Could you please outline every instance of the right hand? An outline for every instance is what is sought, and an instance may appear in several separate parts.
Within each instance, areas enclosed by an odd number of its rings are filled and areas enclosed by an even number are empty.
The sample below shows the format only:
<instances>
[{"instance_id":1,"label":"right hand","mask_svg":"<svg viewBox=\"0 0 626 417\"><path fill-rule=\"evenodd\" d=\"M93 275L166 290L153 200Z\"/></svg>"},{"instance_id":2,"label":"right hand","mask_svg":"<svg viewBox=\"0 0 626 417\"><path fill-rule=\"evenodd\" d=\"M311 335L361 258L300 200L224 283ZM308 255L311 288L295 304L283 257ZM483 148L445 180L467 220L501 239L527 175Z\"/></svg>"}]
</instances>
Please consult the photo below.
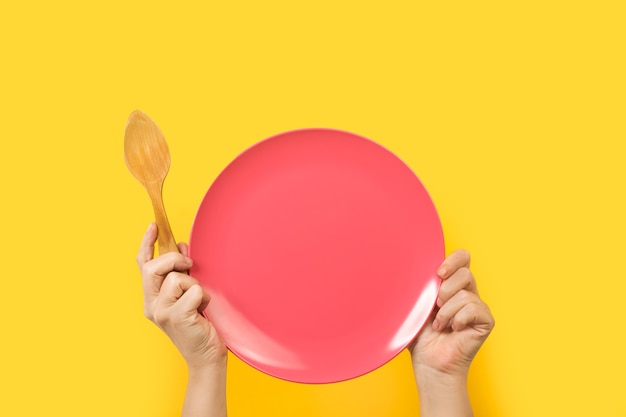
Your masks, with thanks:
<instances>
[{"instance_id":1,"label":"right hand","mask_svg":"<svg viewBox=\"0 0 626 417\"><path fill-rule=\"evenodd\" d=\"M142 275L144 295L144 314L168 335L180 352L191 369L225 364L227 356L227 350L214 327L202 314L210 301L210 297L197 281L185 273L194 264L188 256L187 244L178 243L179 252L169 252L154 259L154 247L157 237L157 228L153 222L144 235L137 257L137 261Z\"/></svg>"}]
</instances>

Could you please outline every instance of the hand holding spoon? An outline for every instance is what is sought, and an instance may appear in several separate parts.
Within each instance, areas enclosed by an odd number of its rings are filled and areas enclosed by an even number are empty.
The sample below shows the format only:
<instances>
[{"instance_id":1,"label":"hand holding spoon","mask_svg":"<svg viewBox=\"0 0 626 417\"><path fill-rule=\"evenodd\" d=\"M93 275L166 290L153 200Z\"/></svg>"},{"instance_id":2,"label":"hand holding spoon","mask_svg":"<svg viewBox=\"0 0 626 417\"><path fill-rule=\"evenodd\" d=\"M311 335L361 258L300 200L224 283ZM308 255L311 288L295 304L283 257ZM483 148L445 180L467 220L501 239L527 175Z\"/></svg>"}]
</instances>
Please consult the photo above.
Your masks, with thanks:
<instances>
[{"instance_id":1,"label":"hand holding spoon","mask_svg":"<svg viewBox=\"0 0 626 417\"><path fill-rule=\"evenodd\" d=\"M160 254L178 251L166 214L162 198L162 187L170 165L170 156L168 147L163 134L154 121L141 111L137 110L130 115L125 128L124 147L124 154L126 165L130 171L146 189L150 197L153 206L158 232L158 245Z\"/></svg>"}]
</instances>

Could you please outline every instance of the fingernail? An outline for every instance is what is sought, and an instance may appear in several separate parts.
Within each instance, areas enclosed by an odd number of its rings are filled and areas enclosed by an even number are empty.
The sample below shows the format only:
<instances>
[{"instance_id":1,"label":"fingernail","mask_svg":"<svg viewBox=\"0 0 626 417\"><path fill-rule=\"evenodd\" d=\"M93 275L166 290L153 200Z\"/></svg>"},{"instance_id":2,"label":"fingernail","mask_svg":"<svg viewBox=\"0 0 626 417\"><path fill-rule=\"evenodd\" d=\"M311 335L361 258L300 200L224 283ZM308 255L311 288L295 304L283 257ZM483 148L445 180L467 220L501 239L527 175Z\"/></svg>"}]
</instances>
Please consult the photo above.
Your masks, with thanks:
<instances>
[{"instance_id":1,"label":"fingernail","mask_svg":"<svg viewBox=\"0 0 626 417\"><path fill-rule=\"evenodd\" d=\"M442 267L437 271L437 275L441 278L445 277L447 272L447 268L446 267Z\"/></svg>"},{"instance_id":2,"label":"fingernail","mask_svg":"<svg viewBox=\"0 0 626 417\"><path fill-rule=\"evenodd\" d=\"M439 307L441 307L443 303L442 299L439 296L436 301L436 305Z\"/></svg>"},{"instance_id":3,"label":"fingernail","mask_svg":"<svg viewBox=\"0 0 626 417\"><path fill-rule=\"evenodd\" d=\"M435 330L439 330L440 324L438 320L436 319L435 319L432 324L433 329Z\"/></svg>"}]
</instances>

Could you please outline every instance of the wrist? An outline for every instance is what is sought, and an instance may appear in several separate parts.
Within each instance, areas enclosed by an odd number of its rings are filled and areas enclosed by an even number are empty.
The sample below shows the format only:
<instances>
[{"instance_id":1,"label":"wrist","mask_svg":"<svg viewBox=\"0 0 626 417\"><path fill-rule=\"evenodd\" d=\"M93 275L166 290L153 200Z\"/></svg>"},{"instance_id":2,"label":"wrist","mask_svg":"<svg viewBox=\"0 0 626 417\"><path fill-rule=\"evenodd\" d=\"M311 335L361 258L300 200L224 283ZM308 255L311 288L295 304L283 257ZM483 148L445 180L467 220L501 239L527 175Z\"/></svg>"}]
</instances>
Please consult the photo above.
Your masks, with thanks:
<instances>
[{"instance_id":1,"label":"wrist","mask_svg":"<svg viewBox=\"0 0 626 417\"><path fill-rule=\"evenodd\" d=\"M413 367L417 385L426 387L429 386L434 386L441 389L445 389L447 387L454 388L458 387L467 388L467 382L468 372L465 370L460 370L452 372L447 372L424 365L414 364Z\"/></svg>"},{"instance_id":2,"label":"wrist","mask_svg":"<svg viewBox=\"0 0 626 417\"><path fill-rule=\"evenodd\" d=\"M187 361L187 365L190 377L200 377L200 378L208 376L225 375L226 370L227 366L227 354L222 357L216 358L206 361Z\"/></svg>"},{"instance_id":3,"label":"wrist","mask_svg":"<svg viewBox=\"0 0 626 417\"><path fill-rule=\"evenodd\" d=\"M420 410L423 417L457 416L460 417L469 417L473 415L467 388L467 374L459 373L448 373L435 369L424 366L415 366L414 370L420 401Z\"/></svg>"}]
</instances>

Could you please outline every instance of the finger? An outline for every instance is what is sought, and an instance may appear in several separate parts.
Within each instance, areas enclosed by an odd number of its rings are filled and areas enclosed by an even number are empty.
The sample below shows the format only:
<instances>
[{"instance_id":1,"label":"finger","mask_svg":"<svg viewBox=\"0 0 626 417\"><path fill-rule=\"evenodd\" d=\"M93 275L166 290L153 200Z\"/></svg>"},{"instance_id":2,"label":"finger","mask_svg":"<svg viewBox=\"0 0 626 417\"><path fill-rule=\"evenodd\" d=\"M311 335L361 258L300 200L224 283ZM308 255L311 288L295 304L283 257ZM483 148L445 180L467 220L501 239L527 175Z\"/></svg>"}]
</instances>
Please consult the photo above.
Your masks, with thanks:
<instances>
[{"instance_id":1,"label":"finger","mask_svg":"<svg viewBox=\"0 0 626 417\"><path fill-rule=\"evenodd\" d=\"M177 246L178 246L179 252L183 254L185 256L189 256L189 254L188 245L184 242L179 242Z\"/></svg>"},{"instance_id":2,"label":"finger","mask_svg":"<svg viewBox=\"0 0 626 417\"><path fill-rule=\"evenodd\" d=\"M444 280L450 277L455 272L460 268L464 267L469 269L470 263L470 254L465 250L461 249L457 250L451 254L443 261L441 265L437 271L437 275Z\"/></svg>"},{"instance_id":3,"label":"finger","mask_svg":"<svg viewBox=\"0 0 626 417\"><path fill-rule=\"evenodd\" d=\"M198 281L192 277L183 273L177 272L170 272L167 276L162 285L157 302L157 308L164 307L168 307L176 303L183 295L188 290L194 285L198 285ZM197 309L200 305L199 303L196 307Z\"/></svg>"},{"instance_id":4,"label":"finger","mask_svg":"<svg viewBox=\"0 0 626 417\"><path fill-rule=\"evenodd\" d=\"M203 292L197 281L188 275L181 273L174 272L169 274L163 284L162 290L154 305L154 322L161 327L167 326L171 321L178 322L187 318L194 318L205 301Z\"/></svg>"},{"instance_id":5,"label":"finger","mask_svg":"<svg viewBox=\"0 0 626 417\"><path fill-rule=\"evenodd\" d=\"M193 263L191 259L177 252L169 252L158 257L144 264L142 268L142 277L145 296L147 301L152 297L158 295L162 284L165 278L170 272L175 271L182 272L187 270L191 267Z\"/></svg>"},{"instance_id":6,"label":"finger","mask_svg":"<svg viewBox=\"0 0 626 417\"><path fill-rule=\"evenodd\" d=\"M154 254L155 244L157 237L157 229L155 223L151 223L144 234L140 247L136 260L140 268L147 262L154 258Z\"/></svg>"},{"instance_id":7,"label":"finger","mask_svg":"<svg viewBox=\"0 0 626 417\"><path fill-rule=\"evenodd\" d=\"M180 314L184 317L188 317L196 313L201 314L208 305L210 298L207 292L198 284L193 284L181 295L176 303L172 307L172 311L176 314Z\"/></svg>"},{"instance_id":8,"label":"finger","mask_svg":"<svg viewBox=\"0 0 626 417\"><path fill-rule=\"evenodd\" d=\"M454 317L462 308L471 303L482 304L482 302L476 294L466 290L462 290L458 292L439 308L432 325L435 330L443 330L451 326Z\"/></svg>"},{"instance_id":9,"label":"finger","mask_svg":"<svg viewBox=\"0 0 626 417\"><path fill-rule=\"evenodd\" d=\"M471 271L466 267L462 267L457 270L448 278L442 282L438 293L437 306L440 307L458 292L462 290L467 290L478 295L476 282Z\"/></svg>"},{"instance_id":10,"label":"finger","mask_svg":"<svg viewBox=\"0 0 626 417\"><path fill-rule=\"evenodd\" d=\"M451 328L455 331L459 331L469 327L479 330L481 334L486 335L493 329L495 322L493 317L487 305L483 303L471 303L462 307L454 316L451 323Z\"/></svg>"},{"instance_id":11,"label":"finger","mask_svg":"<svg viewBox=\"0 0 626 417\"><path fill-rule=\"evenodd\" d=\"M211 299L210 295L202 286L198 286L202 289L202 300L198 308L198 312L202 314L207 307Z\"/></svg>"}]
</instances>

